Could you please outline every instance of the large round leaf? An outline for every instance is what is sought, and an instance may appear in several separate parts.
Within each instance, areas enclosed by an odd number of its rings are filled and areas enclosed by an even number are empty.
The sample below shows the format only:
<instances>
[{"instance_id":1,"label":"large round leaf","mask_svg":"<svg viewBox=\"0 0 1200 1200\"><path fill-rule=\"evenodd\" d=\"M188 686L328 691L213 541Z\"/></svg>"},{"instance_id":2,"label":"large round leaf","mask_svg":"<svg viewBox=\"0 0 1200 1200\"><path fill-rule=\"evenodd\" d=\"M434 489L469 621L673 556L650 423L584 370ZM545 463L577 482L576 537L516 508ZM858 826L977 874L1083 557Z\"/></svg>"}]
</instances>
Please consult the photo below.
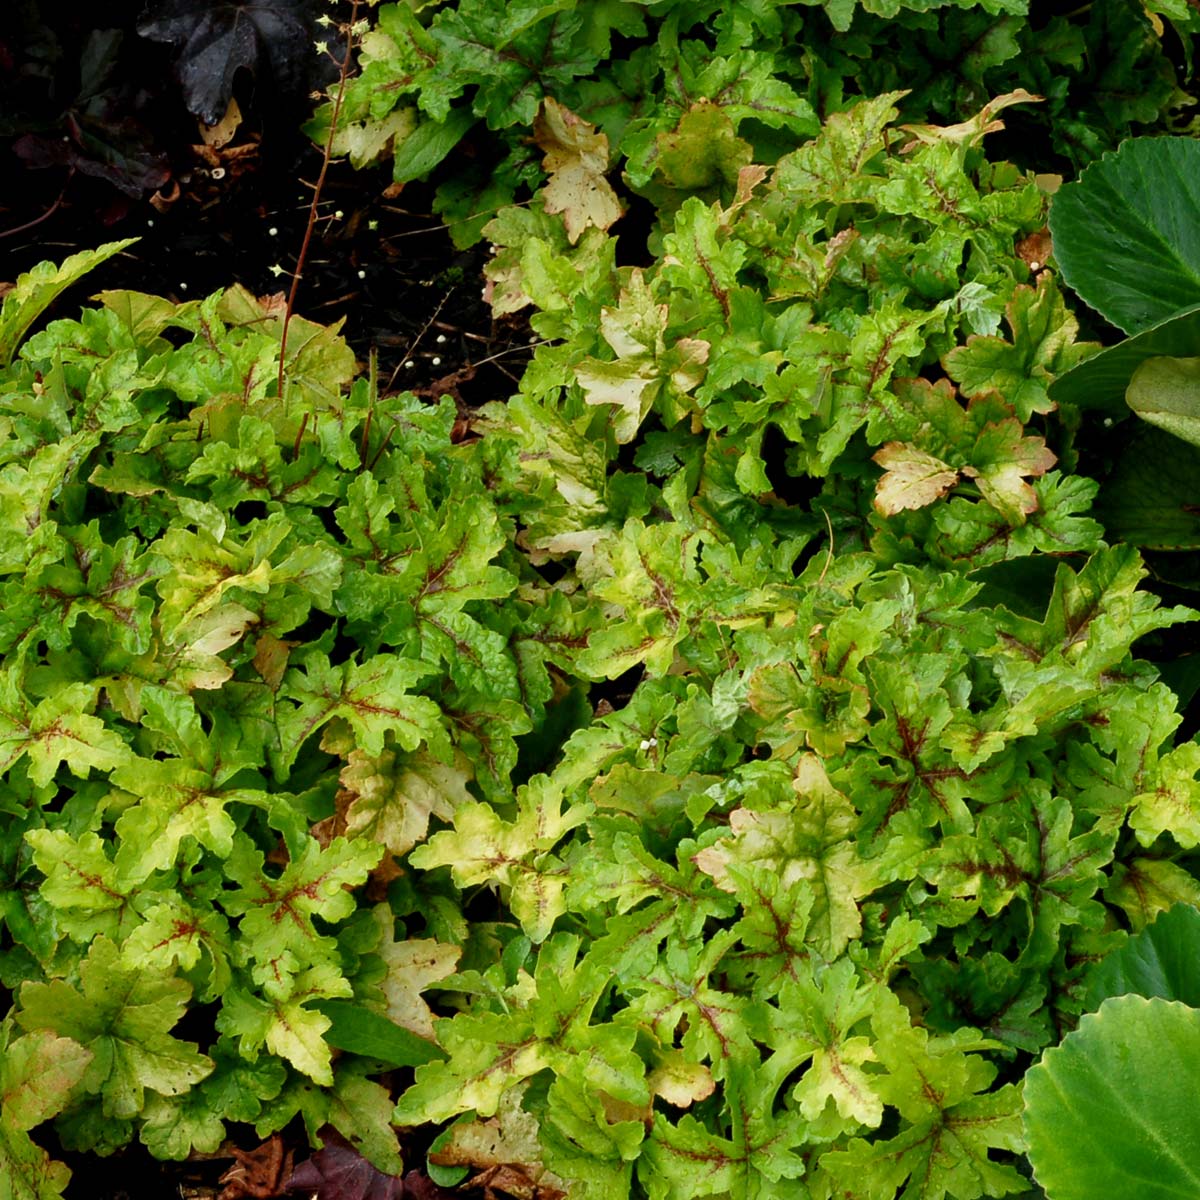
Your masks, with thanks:
<instances>
[{"instance_id":1,"label":"large round leaf","mask_svg":"<svg viewBox=\"0 0 1200 1200\"><path fill-rule=\"evenodd\" d=\"M1029 1157L1037 1179L1051 1200L1193 1200L1200 1192L1200 1013L1182 1003L1127 995L1106 1001L1098 1012L1084 1017L1078 1028L1028 1072L1025 1083L1025 1118Z\"/></svg>"},{"instance_id":2,"label":"large round leaf","mask_svg":"<svg viewBox=\"0 0 1200 1200\"><path fill-rule=\"evenodd\" d=\"M1050 225L1055 256L1067 283L1092 307L1128 334L1140 333L1183 309L1200 303L1200 191L1195 184L1200 175L1200 141L1189 138L1134 138L1087 168L1076 182L1062 186L1052 202Z\"/></svg>"},{"instance_id":3,"label":"large round leaf","mask_svg":"<svg viewBox=\"0 0 1200 1200\"><path fill-rule=\"evenodd\" d=\"M1099 963L1089 979L1087 1006L1095 1009L1107 998L1133 993L1148 998L1175 1000L1200 1009L1200 911L1188 904L1176 904Z\"/></svg>"}]
</instances>

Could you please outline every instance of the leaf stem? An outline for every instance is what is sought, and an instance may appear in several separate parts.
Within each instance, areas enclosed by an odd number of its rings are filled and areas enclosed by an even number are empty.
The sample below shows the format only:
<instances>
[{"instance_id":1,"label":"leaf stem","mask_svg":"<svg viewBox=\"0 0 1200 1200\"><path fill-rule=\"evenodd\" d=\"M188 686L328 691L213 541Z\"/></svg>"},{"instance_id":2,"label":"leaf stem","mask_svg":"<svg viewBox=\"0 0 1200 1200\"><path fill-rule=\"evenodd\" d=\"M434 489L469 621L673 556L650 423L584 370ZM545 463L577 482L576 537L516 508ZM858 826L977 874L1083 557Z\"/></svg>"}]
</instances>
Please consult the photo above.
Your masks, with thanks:
<instances>
[{"instance_id":1,"label":"leaf stem","mask_svg":"<svg viewBox=\"0 0 1200 1200\"><path fill-rule=\"evenodd\" d=\"M321 195L332 159L333 145L353 55L355 28L360 0L352 0L350 19L346 27L346 48L340 67L339 79L328 133L324 143L321 166L312 194L308 219L289 292L283 321L277 383L277 394L282 400L284 392L286 353L289 329L304 268L317 220Z\"/></svg>"}]
</instances>

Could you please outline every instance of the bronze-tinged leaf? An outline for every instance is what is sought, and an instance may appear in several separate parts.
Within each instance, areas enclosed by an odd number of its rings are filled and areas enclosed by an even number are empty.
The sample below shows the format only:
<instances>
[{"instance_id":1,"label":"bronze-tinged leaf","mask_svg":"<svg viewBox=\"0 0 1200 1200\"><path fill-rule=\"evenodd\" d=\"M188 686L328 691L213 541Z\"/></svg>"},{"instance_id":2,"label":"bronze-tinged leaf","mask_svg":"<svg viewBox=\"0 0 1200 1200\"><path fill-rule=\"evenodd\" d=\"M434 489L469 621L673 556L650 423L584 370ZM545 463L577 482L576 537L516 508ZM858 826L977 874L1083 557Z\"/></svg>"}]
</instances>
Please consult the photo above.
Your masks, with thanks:
<instances>
[{"instance_id":1,"label":"bronze-tinged leaf","mask_svg":"<svg viewBox=\"0 0 1200 1200\"><path fill-rule=\"evenodd\" d=\"M541 192L546 213L563 215L569 240L574 245L588 226L606 230L622 215L622 208L615 192L605 177L609 164L609 145L607 136L548 96L534 122L534 142L545 151L543 167L551 176Z\"/></svg>"},{"instance_id":2,"label":"bronze-tinged leaf","mask_svg":"<svg viewBox=\"0 0 1200 1200\"><path fill-rule=\"evenodd\" d=\"M959 480L959 471L943 461L907 443L891 442L882 447L873 457L874 462L885 468L885 475L878 481L874 506L881 515L890 516L902 511L922 508L941 498Z\"/></svg>"}]
</instances>

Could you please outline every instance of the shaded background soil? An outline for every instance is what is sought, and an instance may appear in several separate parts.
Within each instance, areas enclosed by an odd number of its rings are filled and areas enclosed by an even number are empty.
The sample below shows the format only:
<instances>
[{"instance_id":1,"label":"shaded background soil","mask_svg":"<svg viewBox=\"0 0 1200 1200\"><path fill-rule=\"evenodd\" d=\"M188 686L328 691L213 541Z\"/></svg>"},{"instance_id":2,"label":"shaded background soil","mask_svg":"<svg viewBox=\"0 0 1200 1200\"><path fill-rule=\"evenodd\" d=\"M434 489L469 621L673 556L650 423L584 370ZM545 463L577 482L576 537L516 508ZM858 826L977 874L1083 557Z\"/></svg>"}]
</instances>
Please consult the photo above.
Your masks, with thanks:
<instances>
[{"instance_id":1,"label":"shaded background soil","mask_svg":"<svg viewBox=\"0 0 1200 1200\"><path fill-rule=\"evenodd\" d=\"M17 0L0 27L0 284L35 265L113 240L137 236L139 243L99 268L57 302L52 315L73 314L90 295L107 288L130 288L185 301L239 282L259 296L288 290L303 237L322 154L299 130L312 108L311 91L331 82L334 58L308 51L307 76L289 92L241 71L233 83L242 118L228 145L208 148L175 80L173 48L136 35L143 3L118 0L102 6L64 0L48 12L34 0ZM495 324L482 298L484 246L460 252L430 208L430 186L393 187L388 166L359 171L336 161L330 168L297 301L297 313L325 324L346 317L344 333L361 359L377 348L381 382L434 395L449 390L470 407L508 395L528 354L528 329L520 319ZM89 78L108 71L99 94L85 100ZM304 13L309 0L291 0Z\"/></svg>"},{"instance_id":2,"label":"shaded background soil","mask_svg":"<svg viewBox=\"0 0 1200 1200\"><path fill-rule=\"evenodd\" d=\"M0 290L36 264L130 236L140 240L62 295L44 319L74 315L98 290L130 288L183 302L239 282L258 296L287 291L304 236L322 154L299 130L312 107L311 92L333 79L332 58L312 54L306 77L290 93L243 71L234 81L242 119L225 147L208 147L175 79L173 48L138 37L135 24L148 8L139 0L109 2L4 0L0 34ZM384 392L408 389L431 398L450 393L465 411L510 394L530 353L529 329L521 318L496 323L482 297L485 245L460 252L430 208L431 187L394 188L388 167L358 171L334 162L327 178L297 300L296 313L326 324L345 317L344 334L362 361L376 350ZM107 1158L65 1152L48 1124L33 1136L73 1171L66 1200L205 1200L282 1195L291 1171L310 1154L303 1126L296 1122L264 1144L251 1127L232 1127L222 1152L181 1163L156 1161L136 1142ZM404 1131L402 1145L409 1176L386 1184L389 1200L449 1197L420 1170L435 1130ZM228 1185L229 1171L280 1152L284 1166L249 1170L246 1188ZM311 16L311 0L286 0ZM465 1189L454 1196L481 1196L480 1189Z\"/></svg>"}]
</instances>

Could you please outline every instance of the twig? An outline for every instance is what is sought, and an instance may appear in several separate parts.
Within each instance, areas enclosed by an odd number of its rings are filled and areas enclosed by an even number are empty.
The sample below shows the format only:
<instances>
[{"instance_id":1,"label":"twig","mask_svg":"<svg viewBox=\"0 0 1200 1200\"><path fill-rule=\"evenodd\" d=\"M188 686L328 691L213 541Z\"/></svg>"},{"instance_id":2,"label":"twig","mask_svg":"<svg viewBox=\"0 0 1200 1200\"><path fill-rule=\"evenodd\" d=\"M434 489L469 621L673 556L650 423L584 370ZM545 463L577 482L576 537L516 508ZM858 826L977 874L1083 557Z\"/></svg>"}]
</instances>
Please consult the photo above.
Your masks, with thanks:
<instances>
[{"instance_id":1,"label":"twig","mask_svg":"<svg viewBox=\"0 0 1200 1200\"><path fill-rule=\"evenodd\" d=\"M77 168L71 166L68 172L67 178L59 195L50 207L38 217L20 226L0 232L0 239L25 232L39 225L53 215L61 205Z\"/></svg>"},{"instance_id":2,"label":"twig","mask_svg":"<svg viewBox=\"0 0 1200 1200\"><path fill-rule=\"evenodd\" d=\"M283 322L277 385L277 395L283 399L287 340L299 286L317 220L321 194L332 158L332 150L354 50L354 30L360 0L352 0L350 20L346 30L346 51L340 66L338 89L334 102L329 131L324 145L321 166L313 191L306 228L289 291Z\"/></svg>"}]
</instances>

